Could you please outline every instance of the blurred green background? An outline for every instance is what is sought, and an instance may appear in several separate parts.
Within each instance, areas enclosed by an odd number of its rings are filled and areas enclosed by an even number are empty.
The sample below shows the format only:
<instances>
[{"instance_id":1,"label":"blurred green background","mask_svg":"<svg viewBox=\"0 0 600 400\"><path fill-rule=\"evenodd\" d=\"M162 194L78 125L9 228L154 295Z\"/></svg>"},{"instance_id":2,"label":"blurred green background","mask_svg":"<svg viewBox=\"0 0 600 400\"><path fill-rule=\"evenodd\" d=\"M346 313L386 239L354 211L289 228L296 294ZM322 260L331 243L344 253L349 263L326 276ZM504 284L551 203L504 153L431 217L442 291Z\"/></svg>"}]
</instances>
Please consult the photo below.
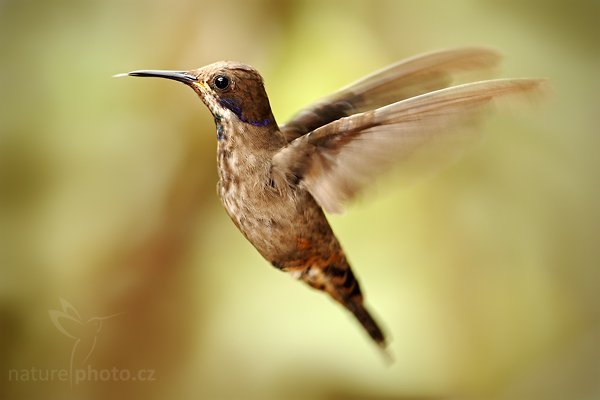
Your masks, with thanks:
<instances>
[{"instance_id":1,"label":"blurred green background","mask_svg":"<svg viewBox=\"0 0 600 400\"><path fill-rule=\"evenodd\" d=\"M0 0L0 375L0 399L69 398L284 399L600 399L599 148L598 122L600 7L599 1L286 1L148 1ZM391 62L426 51L466 45L490 45L505 54L501 77L550 77L553 94L539 106L497 113L486 125L484 139L459 162L433 178L404 189L392 173L382 179L376 193L353 205L345 215L329 218L363 284L369 303L390 336L395 362L388 366L352 317L328 299L270 267L235 228L222 209L216 195L215 130L211 116L191 90L170 81L110 78L113 74L138 69L192 69L224 58L255 65L263 74L276 117L281 124L303 105ZM11 379L10 370L68 368L75 338L94 349L85 365L131 371L154 370L153 381L90 381L72 386L56 379ZM73 338L63 334L50 320L48 310L61 310L61 298L74 306L82 322L72 321ZM89 318L122 313L104 321L100 332Z\"/></svg>"}]
</instances>

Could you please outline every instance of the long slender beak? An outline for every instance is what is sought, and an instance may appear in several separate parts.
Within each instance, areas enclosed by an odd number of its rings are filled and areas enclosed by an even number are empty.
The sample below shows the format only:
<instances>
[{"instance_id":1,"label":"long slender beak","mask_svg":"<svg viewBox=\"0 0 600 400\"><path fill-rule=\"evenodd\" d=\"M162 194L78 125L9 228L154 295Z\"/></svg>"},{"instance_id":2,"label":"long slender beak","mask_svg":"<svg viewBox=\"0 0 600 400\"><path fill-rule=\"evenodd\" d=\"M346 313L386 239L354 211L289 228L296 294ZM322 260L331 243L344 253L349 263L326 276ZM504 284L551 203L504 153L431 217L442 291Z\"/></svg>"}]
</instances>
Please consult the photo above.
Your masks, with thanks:
<instances>
[{"instance_id":1,"label":"long slender beak","mask_svg":"<svg viewBox=\"0 0 600 400\"><path fill-rule=\"evenodd\" d=\"M153 77L164 78L178 81L189 85L190 84L199 81L197 77L188 72L182 71L156 70L139 70L137 71L133 71L128 73L115 75L115 77L125 76L144 77Z\"/></svg>"}]
</instances>

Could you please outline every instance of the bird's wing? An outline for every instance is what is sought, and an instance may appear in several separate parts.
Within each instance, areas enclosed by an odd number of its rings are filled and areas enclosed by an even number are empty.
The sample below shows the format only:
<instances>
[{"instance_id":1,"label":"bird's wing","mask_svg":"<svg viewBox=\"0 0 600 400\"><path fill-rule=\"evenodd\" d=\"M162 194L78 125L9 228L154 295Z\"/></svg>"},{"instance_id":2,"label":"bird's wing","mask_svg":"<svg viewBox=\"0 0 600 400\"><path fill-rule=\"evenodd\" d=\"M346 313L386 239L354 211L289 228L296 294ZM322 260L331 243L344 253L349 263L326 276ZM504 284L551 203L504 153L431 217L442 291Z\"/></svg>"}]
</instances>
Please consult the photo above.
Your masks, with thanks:
<instances>
[{"instance_id":1,"label":"bird's wing","mask_svg":"<svg viewBox=\"0 0 600 400\"><path fill-rule=\"evenodd\" d=\"M423 54L404 60L378 71L355 82L329 96L323 98L308 106L295 115L281 130L289 142L319 127L343 117L366 111L442 88L448 87L455 75L461 72L491 68L499 62L501 56L496 52L490 49L473 47L445 50Z\"/></svg>"},{"instance_id":2,"label":"bird's wing","mask_svg":"<svg viewBox=\"0 0 600 400\"><path fill-rule=\"evenodd\" d=\"M430 147L434 147L457 132L464 132L492 100L512 94L531 92L539 88L544 80L530 79L499 79L472 83L439 90L401 101L373 110L337 120L296 139L274 155L272 162L272 177L276 187L298 184L310 192L320 205L328 212L340 212L347 201L352 199L360 189L391 163L412 158Z\"/></svg>"}]
</instances>

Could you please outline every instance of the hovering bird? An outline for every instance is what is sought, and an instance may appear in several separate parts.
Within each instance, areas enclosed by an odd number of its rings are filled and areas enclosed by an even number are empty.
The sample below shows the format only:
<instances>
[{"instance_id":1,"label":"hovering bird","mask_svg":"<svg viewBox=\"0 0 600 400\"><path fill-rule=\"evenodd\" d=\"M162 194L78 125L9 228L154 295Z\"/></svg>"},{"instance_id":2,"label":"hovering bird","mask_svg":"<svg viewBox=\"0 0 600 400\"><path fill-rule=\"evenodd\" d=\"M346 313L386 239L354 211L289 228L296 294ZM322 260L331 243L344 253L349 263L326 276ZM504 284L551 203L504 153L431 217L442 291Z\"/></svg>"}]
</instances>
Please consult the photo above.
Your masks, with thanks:
<instances>
[{"instance_id":1,"label":"hovering bird","mask_svg":"<svg viewBox=\"0 0 600 400\"><path fill-rule=\"evenodd\" d=\"M493 67L499 60L497 52L483 48L459 48L420 55L391 65L315 102L299 112L286 124L281 126L275 121L261 75L252 67L236 62L219 62L188 71L139 70L120 75L166 78L184 83L197 93L213 115L216 127L218 172L218 193L226 211L236 226L266 260L279 269L317 289L327 293L351 312L377 344L385 349L387 337L365 306L363 293L344 252L323 212L337 213L366 185L397 160L406 159L450 132L471 123L492 100L509 95L535 91L543 81L538 79L507 79L482 81L450 87L453 78L457 73Z\"/></svg>"}]
</instances>

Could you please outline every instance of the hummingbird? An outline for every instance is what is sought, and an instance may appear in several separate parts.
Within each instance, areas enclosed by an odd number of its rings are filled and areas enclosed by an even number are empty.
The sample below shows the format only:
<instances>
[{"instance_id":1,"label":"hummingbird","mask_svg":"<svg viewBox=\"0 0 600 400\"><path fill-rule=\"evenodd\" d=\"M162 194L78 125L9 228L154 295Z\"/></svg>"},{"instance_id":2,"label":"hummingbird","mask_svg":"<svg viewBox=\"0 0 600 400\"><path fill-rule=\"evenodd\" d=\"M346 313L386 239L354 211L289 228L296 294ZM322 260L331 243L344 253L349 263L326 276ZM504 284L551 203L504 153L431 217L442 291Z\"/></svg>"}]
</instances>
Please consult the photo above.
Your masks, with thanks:
<instances>
[{"instance_id":1,"label":"hummingbird","mask_svg":"<svg viewBox=\"0 0 600 400\"><path fill-rule=\"evenodd\" d=\"M373 73L317 101L298 112L285 125L278 125L272 112L263 79L255 68L238 62L222 61L189 71L137 70L119 76L164 78L180 82L194 90L211 112L216 126L218 177L217 192L229 217L249 242L273 266L316 289L326 293L354 316L377 345L386 348L386 335L365 304L364 294L341 245L328 222L325 213L338 213L366 186L394 163L410 156L448 132L469 124L494 100L509 95L536 91L542 83L542 79L495 79L450 86L458 73L491 68L501 59L496 51L484 48L470 47L430 52L401 61Z\"/></svg>"}]
</instances>

